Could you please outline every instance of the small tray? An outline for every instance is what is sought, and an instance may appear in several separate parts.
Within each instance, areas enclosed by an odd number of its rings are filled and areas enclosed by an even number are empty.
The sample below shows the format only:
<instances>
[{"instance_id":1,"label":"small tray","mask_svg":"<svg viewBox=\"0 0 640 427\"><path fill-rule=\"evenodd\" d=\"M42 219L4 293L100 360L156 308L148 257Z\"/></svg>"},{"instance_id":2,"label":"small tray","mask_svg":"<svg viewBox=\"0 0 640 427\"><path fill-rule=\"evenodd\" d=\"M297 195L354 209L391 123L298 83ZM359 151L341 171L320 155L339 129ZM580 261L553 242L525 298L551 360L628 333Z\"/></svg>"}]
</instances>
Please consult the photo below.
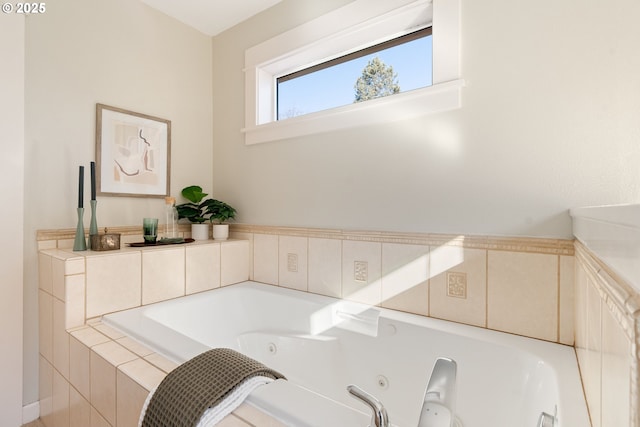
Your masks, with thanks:
<instances>
[{"instance_id":1,"label":"small tray","mask_svg":"<svg viewBox=\"0 0 640 427\"><path fill-rule=\"evenodd\" d=\"M133 247L144 247L163 246L181 244L190 243L195 241L194 239L190 238L185 238L183 241L179 242L163 242L159 240L154 243L138 242L132 243L128 243L128 246Z\"/></svg>"}]
</instances>

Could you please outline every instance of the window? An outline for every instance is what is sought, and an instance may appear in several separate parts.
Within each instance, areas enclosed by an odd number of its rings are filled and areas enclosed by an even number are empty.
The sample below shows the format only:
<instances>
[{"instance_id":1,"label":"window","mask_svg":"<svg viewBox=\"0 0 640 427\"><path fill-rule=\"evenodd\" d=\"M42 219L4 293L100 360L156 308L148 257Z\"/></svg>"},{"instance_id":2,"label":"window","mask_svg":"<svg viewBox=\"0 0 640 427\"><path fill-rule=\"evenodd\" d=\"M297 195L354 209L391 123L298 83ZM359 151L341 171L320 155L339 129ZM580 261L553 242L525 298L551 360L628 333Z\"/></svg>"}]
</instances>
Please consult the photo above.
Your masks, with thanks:
<instances>
[{"instance_id":1,"label":"window","mask_svg":"<svg viewBox=\"0 0 640 427\"><path fill-rule=\"evenodd\" d=\"M281 77L276 78L277 92L276 98L277 106L277 121L383 96L426 87L432 85L432 35L431 26L378 44ZM374 68L379 78L362 79L363 72L369 67Z\"/></svg>"},{"instance_id":2,"label":"window","mask_svg":"<svg viewBox=\"0 0 640 427\"><path fill-rule=\"evenodd\" d=\"M461 81L459 67L459 32L460 0L355 0L347 5L255 46L245 51L245 128L241 130L245 135L245 144L252 144L357 126L396 120L460 107ZM286 76L304 76L306 72L333 60L340 62L341 58L409 35L426 28L431 28L432 70L431 83L423 87L358 103L350 102L298 114L284 120L278 120L290 110L296 111L295 103L285 108L278 99L287 90L283 85L295 80ZM321 74L331 68L326 68L313 74Z\"/></svg>"}]
</instances>

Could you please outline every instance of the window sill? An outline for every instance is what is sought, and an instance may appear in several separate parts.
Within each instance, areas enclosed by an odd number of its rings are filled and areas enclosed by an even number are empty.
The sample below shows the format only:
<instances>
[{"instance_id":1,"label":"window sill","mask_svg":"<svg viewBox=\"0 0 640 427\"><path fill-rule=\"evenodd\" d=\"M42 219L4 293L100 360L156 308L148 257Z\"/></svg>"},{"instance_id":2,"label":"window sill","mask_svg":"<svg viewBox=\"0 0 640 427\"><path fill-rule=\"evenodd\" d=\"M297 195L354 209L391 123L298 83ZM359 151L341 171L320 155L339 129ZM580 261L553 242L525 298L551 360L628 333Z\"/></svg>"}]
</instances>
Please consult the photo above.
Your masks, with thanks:
<instances>
[{"instance_id":1,"label":"window sill","mask_svg":"<svg viewBox=\"0 0 640 427\"><path fill-rule=\"evenodd\" d=\"M250 145L284 139L298 137L349 128L397 121L428 114L436 113L461 108L461 90L464 85L464 80L458 79L452 81L436 84L428 87L356 104L352 104L288 119L245 128L241 130L245 135L245 144Z\"/></svg>"}]
</instances>

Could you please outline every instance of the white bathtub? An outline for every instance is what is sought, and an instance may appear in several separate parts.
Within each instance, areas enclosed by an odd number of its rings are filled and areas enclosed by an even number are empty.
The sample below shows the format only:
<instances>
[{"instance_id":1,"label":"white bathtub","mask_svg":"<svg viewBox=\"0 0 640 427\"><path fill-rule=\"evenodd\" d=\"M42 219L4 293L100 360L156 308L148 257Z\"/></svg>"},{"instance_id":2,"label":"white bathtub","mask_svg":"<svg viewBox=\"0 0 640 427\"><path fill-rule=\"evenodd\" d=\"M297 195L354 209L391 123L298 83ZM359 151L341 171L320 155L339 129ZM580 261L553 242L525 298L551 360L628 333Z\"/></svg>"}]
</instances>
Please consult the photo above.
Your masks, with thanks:
<instances>
[{"instance_id":1,"label":"white bathtub","mask_svg":"<svg viewBox=\"0 0 640 427\"><path fill-rule=\"evenodd\" d=\"M332 298L251 282L244 283L105 316L103 321L176 361L183 362L209 348L218 347L233 348L281 372L288 378L259 388L251 394L248 401L280 419L287 425L332 427L367 426L370 416L366 407L347 393L346 385L356 384L379 399L387 410L392 424L401 427L417 427L423 396L435 361L439 356L454 359L458 367L456 415L463 427L536 427L541 413L557 414L556 427L590 427L573 347L565 346L389 310L369 307Z\"/></svg>"}]
</instances>

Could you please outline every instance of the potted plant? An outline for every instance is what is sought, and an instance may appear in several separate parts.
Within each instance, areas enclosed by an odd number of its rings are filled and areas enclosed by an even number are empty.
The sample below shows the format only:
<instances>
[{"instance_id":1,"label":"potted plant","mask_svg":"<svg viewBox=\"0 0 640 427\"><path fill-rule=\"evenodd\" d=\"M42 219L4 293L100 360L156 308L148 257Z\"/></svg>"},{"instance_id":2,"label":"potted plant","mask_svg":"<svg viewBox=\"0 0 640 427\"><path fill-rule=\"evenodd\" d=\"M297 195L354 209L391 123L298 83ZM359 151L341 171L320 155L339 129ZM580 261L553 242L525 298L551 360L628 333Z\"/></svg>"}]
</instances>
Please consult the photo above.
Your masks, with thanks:
<instances>
[{"instance_id":1,"label":"potted plant","mask_svg":"<svg viewBox=\"0 0 640 427\"><path fill-rule=\"evenodd\" d=\"M216 221L220 223L234 218L236 213L235 209L223 202L213 199L204 199L208 194L203 192L200 186L193 185L184 188L181 193L189 202L178 205L176 207L179 219L185 218L191 222L192 226L192 237L196 240L208 240L209 236L209 226L208 222ZM227 226L227 237L228 235L228 224Z\"/></svg>"},{"instance_id":2,"label":"potted plant","mask_svg":"<svg viewBox=\"0 0 640 427\"><path fill-rule=\"evenodd\" d=\"M211 204L209 206L210 220L213 224L213 236L214 240L227 240L229 233L229 224L224 223L235 218L236 210L225 202L213 199Z\"/></svg>"}]
</instances>

